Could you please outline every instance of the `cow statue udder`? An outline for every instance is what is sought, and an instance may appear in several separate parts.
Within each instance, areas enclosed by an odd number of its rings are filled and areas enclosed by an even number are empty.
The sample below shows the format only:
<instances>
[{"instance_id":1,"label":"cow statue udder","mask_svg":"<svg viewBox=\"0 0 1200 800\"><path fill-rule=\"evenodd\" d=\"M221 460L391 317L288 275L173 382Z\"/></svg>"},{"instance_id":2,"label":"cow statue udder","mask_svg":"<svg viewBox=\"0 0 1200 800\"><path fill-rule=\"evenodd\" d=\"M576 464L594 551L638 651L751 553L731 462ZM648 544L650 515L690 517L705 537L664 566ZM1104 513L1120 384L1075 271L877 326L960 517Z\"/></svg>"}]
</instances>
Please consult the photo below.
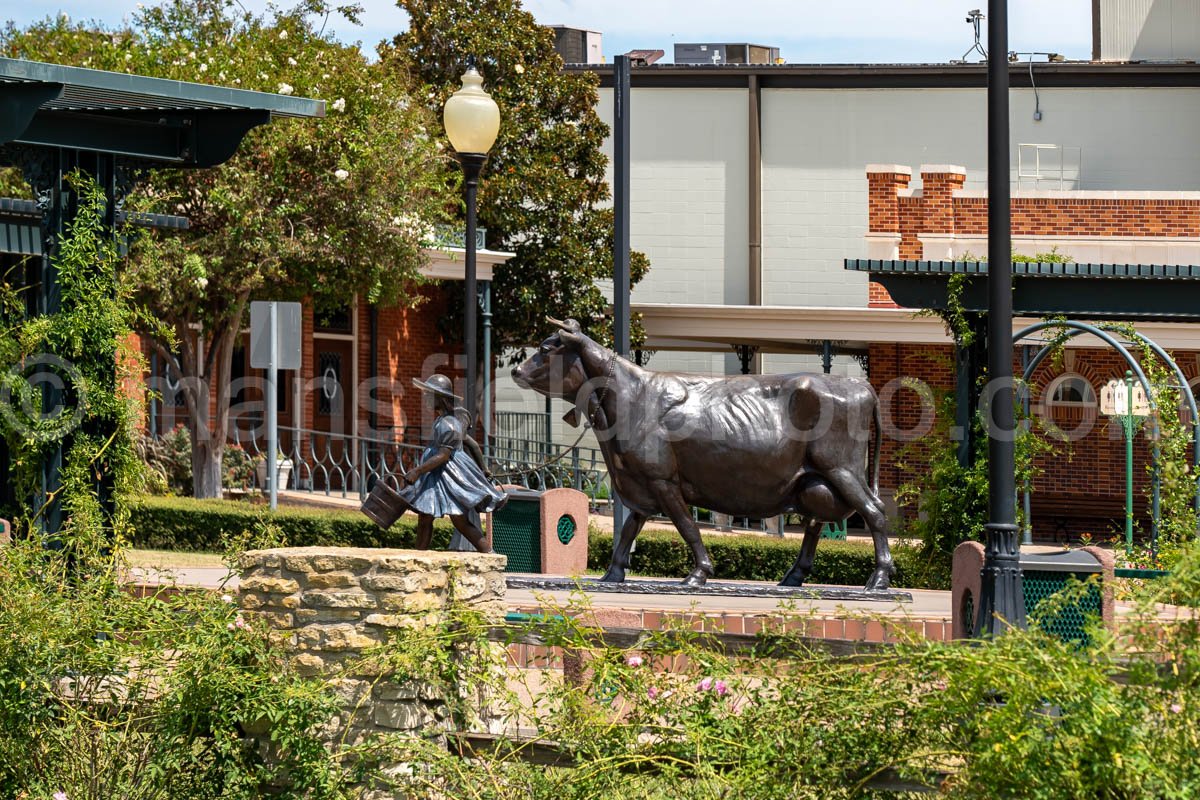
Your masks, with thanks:
<instances>
[{"instance_id":1,"label":"cow statue udder","mask_svg":"<svg viewBox=\"0 0 1200 800\"><path fill-rule=\"evenodd\" d=\"M875 393L865 380L820 374L756 375L710 377L651 371L638 367L583 334L577 321L550 320L559 330L542 342L536 353L511 371L519 386L575 404L565 418L571 425L592 424L615 491L629 511L602 581L624 581L633 542L649 516L662 513L670 518L691 550L695 566L683 583L699 587L713 574L713 566L688 507L693 505L736 516L764 518L796 512L807 520L800 555L781 584L799 586L809 574L822 522L839 522L858 512L870 529L875 549L875 569L865 585L867 590L887 590L894 569L888 543L888 520L877 492L879 464L879 413ZM876 430L873 458L867 457L872 422ZM873 461L873 478L867 479L869 461Z\"/></svg>"}]
</instances>

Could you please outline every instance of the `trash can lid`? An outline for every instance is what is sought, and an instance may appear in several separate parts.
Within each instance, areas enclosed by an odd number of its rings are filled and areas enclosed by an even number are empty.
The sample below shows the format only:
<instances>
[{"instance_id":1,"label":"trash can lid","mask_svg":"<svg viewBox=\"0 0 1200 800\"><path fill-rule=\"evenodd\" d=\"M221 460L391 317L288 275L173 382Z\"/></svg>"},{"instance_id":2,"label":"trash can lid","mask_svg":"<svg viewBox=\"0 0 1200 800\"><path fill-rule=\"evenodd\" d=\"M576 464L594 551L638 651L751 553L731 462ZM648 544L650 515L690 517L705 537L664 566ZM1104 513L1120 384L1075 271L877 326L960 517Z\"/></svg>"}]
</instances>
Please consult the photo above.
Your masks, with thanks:
<instances>
[{"instance_id":1,"label":"trash can lid","mask_svg":"<svg viewBox=\"0 0 1200 800\"><path fill-rule=\"evenodd\" d=\"M520 489L504 487L503 490L510 500L539 501L541 496L542 492L535 490L522 488Z\"/></svg>"},{"instance_id":2,"label":"trash can lid","mask_svg":"<svg viewBox=\"0 0 1200 800\"><path fill-rule=\"evenodd\" d=\"M1103 571L1100 562L1094 555L1083 550L1062 550L1055 552L1030 552L1022 551L1020 555L1020 565L1022 570L1052 572L1097 573Z\"/></svg>"}]
</instances>

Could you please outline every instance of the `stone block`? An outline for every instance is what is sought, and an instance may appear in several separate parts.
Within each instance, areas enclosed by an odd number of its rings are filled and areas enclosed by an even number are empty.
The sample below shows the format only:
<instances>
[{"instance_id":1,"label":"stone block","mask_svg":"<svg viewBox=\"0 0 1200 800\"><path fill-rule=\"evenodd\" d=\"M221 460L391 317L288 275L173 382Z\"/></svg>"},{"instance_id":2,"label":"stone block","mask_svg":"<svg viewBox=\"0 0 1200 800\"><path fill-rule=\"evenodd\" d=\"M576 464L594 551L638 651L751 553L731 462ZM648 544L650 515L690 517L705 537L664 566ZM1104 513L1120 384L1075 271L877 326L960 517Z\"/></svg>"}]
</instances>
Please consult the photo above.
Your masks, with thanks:
<instances>
[{"instance_id":1,"label":"stone block","mask_svg":"<svg viewBox=\"0 0 1200 800\"><path fill-rule=\"evenodd\" d=\"M403 629L420 629L436 623L436 616L428 614L383 614L378 613L368 615L363 622L367 625L384 628Z\"/></svg>"},{"instance_id":2,"label":"stone block","mask_svg":"<svg viewBox=\"0 0 1200 800\"><path fill-rule=\"evenodd\" d=\"M373 688L373 698L382 701L411 701L418 700L435 702L444 700L444 695L440 688L426 682L409 680L400 683L394 682L381 682ZM437 709L431 709L431 713L436 713Z\"/></svg>"},{"instance_id":3,"label":"stone block","mask_svg":"<svg viewBox=\"0 0 1200 800\"><path fill-rule=\"evenodd\" d=\"M295 623L295 619L293 614L289 612L262 610L251 612L258 619L266 621L272 628L279 629L289 629L294 627Z\"/></svg>"},{"instance_id":4,"label":"stone block","mask_svg":"<svg viewBox=\"0 0 1200 800\"><path fill-rule=\"evenodd\" d=\"M260 608L266 605L269 599L269 595L242 590L239 597L239 605L241 609L252 610Z\"/></svg>"},{"instance_id":5,"label":"stone block","mask_svg":"<svg viewBox=\"0 0 1200 800\"><path fill-rule=\"evenodd\" d=\"M360 583L360 577L352 573L343 571L316 573L307 575L305 580L306 588L311 589L338 589L350 587L358 587Z\"/></svg>"},{"instance_id":6,"label":"stone block","mask_svg":"<svg viewBox=\"0 0 1200 800\"><path fill-rule=\"evenodd\" d=\"M446 597L432 592L412 593L389 592L379 594L378 607L384 611L399 612L421 612L444 607L446 603Z\"/></svg>"},{"instance_id":7,"label":"stone block","mask_svg":"<svg viewBox=\"0 0 1200 800\"><path fill-rule=\"evenodd\" d=\"M456 577L453 587L453 595L457 600L469 602L484 595L488 590L488 582L482 575L463 575Z\"/></svg>"},{"instance_id":8,"label":"stone block","mask_svg":"<svg viewBox=\"0 0 1200 800\"><path fill-rule=\"evenodd\" d=\"M321 624L341 622L357 622L363 618L365 611L361 609L338 609L324 608L320 609L300 608L295 611L295 617L297 624Z\"/></svg>"},{"instance_id":9,"label":"stone block","mask_svg":"<svg viewBox=\"0 0 1200 800\"><path fill-rule=\"evenodd\" d=\"M448 576L444 573L426 572L428 573L378 573L362 578L362 586L366 589L378 592L392 591L407 592L422 592L443 589L448 585Z\"/></svg>"},{"instance_id":10,"label":"stone block","mask_svg":"<svg viewBox=\"0 0 1200 800\"><path fill-rule=\"evenodd\" d=\"M299 583L290 579L257 575L253 575L243 578L239 586L239 592L257 592L279 594L291 594L299 591L300 587Z\"/></svg>"},{"instance_id":11,"label":"stone block","mask_svg":"<svg viewBox=\"0 0 1200 800\"><path fill-rule=\"evenodd\" d=\"M377 702L374 709L373 720L377 726L394 730L421 730L437 722L436 718L422 704L407 702Z\"/></svg>"},{"instance_id":12,"label":"stone block","mask_svg":"<svg viewBox=\"0 0 1200 800\"><path fill-rule=\"evenodd\" d=\"M294 610L300 607L301 601L299 595L277 595L273 594L268 596L265 606L267 610L279 609L282 610Z\"/></svg>"},{"instance_id":13,"label":"stone block","mask_svg":"<svg viewBox=\"0 0 1200 800\"><path fill-rule=\"evenodd\" d=\"M374 596L362 591L347 591L343 592L327 591L314 591L310 590L304 592L301 599L305 606L317 608L367 609L376 608L378 604Z\"/></svg>"},{"instance_id":14,"label":"stone block","mask_svg":"<svg viewBox=\"0 0 1200 800\"><path fill-rule=\"evenodd\" d=\"M308 677L318 675L324 671L325 663L319 656L311 653L300 653L291 658L294 667L300 675Z\"/></svg>"},{"instance_id":15,"label":"stone block","mask_svg":"<svg viewBox=\"0 0 1200 800\"><path fill-rule=\"evenodd\" d=\"M361 706L371 694L371 683L365 680L350 678L340 678L330 681L330 687L339 704L343 707L352 709Z\"/></svg>"}]
</instances>

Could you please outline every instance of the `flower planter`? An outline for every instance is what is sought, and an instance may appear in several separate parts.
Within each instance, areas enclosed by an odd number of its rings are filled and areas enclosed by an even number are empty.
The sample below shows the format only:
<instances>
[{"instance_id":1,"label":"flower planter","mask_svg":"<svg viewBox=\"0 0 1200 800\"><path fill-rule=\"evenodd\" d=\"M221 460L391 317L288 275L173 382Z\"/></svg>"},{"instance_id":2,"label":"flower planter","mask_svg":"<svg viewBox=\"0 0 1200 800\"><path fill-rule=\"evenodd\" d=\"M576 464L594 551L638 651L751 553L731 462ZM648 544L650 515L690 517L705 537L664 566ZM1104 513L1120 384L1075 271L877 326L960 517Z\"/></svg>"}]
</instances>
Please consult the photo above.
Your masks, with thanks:
<instances>
[{"instance_id":1,"label":"flower planter","mask_svg":"<svg viewBox=\"0 0 1200 800\"><path fill-rule=\"evenodd\" d=\"M281 490L287 488L293 464L292 459L285 459L278 460L278 473L279 487ZM257 487L262 491L268 491L267 480L267 463L265 459L257 461L256 467Z\"/></svg>"}]
</instances>

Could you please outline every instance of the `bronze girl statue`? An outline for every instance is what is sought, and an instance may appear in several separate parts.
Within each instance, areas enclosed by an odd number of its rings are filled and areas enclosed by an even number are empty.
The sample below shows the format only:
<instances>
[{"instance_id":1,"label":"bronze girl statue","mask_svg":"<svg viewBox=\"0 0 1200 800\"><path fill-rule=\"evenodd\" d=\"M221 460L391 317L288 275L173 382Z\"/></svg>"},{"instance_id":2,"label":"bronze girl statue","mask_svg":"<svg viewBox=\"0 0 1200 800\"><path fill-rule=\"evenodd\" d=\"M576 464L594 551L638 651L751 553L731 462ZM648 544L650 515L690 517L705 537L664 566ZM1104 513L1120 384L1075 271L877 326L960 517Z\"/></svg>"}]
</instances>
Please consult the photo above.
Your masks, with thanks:
<instances>
[{"instance_id":1,"label":"bronze girl statue","mask_svg":"<svg viewBox=\"0 0 1200 800\"><path fill-rule=\"evenodd\" d=\"M413 385L432 396L436 415L431 441L422 456L420 464L402 476L403 487L397 492L380 479L362 506L362 512L386 530L409 510L417 512L416 549L428 549L432 538L434 517L448 516L458 532L480 552L491 552L481 526L479 513L499 510L508 497L494 485L486 473L479 447L456 412L460 411L469 419L464 409L456 409L457 396L453 394L451 380L445 376L435 373L426 383L414 378Z\"/></svg>"}]
</instances>

